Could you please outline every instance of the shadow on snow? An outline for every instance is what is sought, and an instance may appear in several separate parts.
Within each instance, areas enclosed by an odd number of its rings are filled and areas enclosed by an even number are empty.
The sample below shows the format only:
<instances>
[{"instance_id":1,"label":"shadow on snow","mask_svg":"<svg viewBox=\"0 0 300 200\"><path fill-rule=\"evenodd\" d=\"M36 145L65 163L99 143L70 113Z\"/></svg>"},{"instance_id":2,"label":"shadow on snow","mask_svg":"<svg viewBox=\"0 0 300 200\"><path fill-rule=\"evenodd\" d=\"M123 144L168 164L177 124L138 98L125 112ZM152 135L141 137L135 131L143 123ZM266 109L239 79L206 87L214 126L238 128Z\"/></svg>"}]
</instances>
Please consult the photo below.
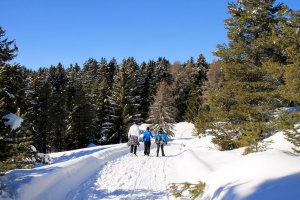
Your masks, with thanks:
<instances>
[{"instance_id":1,"label":"shadow on snow","mask_svg":"<svg viewBox=\"0 0 300 200\"><path fill-rule=\"evenodd\" d=\"M276 179L269 180L264 182L258 186L257 187L253 193L243 198L242 199L245 200L267 200L265 199L280 200L285 199L294 200L298 199L300 194L299 188L300 182L300 173L298 173L287 176ZM216 191L211 199L214 199L218 197L222 192L226 192L223 199L226 200L237 199L241 199L235 192L237 186L245 184L243 183L241 184L228 184L216 190Z\"/></svg>"},{"instance_id":2,"label":"shadow on snow","mask_svg":"<svg viewBox=\"0 0 300 200\"><path fill-rule=\"evenodd\" d=\"M91 194L89 194L89 199L118 199L123 200L127 199L144 200L152 200L161 199L167 196L167 192L162 192L150 190L142 189L129 190L117 189L117 190L110 192L106 190L96 190Z\"/></svg>"},{"instance_id":3,"label":"shadow on snow","mask_svg":"<svg viewBox=\"0 0 300 200\"><path fill-rule=\"evenodd\" d=\"M55 158L51 158L53 159L53 163L58 163L63 162L76 158L91 154L108 148L110 147L104 147L102 148L97 148L89 150L84 151L80 151L76 152L63 154L62 156Z\"/></svg>"}]
</instances>

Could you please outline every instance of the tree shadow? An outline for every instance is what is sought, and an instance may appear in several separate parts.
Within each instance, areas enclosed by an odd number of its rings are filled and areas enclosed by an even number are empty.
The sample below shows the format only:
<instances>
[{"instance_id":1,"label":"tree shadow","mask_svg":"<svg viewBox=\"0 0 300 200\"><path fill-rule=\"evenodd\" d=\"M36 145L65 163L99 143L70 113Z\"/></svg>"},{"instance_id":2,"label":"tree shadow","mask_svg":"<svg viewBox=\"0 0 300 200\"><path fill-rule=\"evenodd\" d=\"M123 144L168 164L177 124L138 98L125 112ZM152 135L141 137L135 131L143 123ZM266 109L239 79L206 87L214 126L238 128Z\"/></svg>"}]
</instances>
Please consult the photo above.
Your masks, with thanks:
<instances>
[{"instance_id":1,"label":"tree shadow","mask_svg":"<svg viewBox=\"0 0 300 200\"><path fill-rule=\"evenodd\" d=\"M300 173L296 173L291 175L276 179L266 181L257 187L256 191L245 198L247 200L264 200L268 199L277 200L281 200L285 199L290 200L294 200L299 199L300 195L300 189L299 191L300 181Z\"/></svg>"},{"instance_id":2,"label":"tree shadow","mask_svg":"<svg viewBox=\"0 0 300 200\"><path fill-rule=\"evenodd\" d=\"M165 198L168 194L165 190L165 192L149 190L143 189L129 190L118 189L113 191L101 190L95 190L91 195L90 193L88 199L115 199L124 200L128 199L143 200L152 200L161 199Z\"/></svg>"},{"instance_id":3,"label":"tree shadow","mask_svg":"<svg viewBox=\"0 0 300 200\"><path fill-rule=\"evenodd\" d=\"M254 192L245 197L241 198L241 197L237 195L236 191L237 187L247 183L235 184L230 183L217 189L213 195L210 199L217 199L221 193L225 193L222 199L225 200L235 200L239 199L246 200L281 200L285 199L290 200L295 200L299 199L300 193L299 187L300 185L300 173L296 173L291 175L279 178L266 181L259 185L257 187Z\"/></svg>"},{"instance_id":4,"label":"tree shadow","mask_svg":"<svg viewBox=\"0 0 300 200\"><path fill-rule=\"evenodd\" d=\"M9 195L9 196L13 198L17 198L17 193L18 189L24 185L29 184L35 176L39 176L50 173L53 171L58 169L60 167L43 168L42 166L41 168L27 169L18 169L10 171L0 178L0 184Z\"/></svg>"},{"instance_id":5,"label":"tree shadow","mask_svg":"<svg viewBox=\"0 0 300 200\"><path fill-rule=\"evenodd\" d=\"M56 158L51 158L53 159L53 163L58 163L63 162L76 158L91 154L108 148L110 147L104 147L102 148L98 148L84 151L80 151L71 153L67 153L63 155Z\"/></svg>"}]
</instances>

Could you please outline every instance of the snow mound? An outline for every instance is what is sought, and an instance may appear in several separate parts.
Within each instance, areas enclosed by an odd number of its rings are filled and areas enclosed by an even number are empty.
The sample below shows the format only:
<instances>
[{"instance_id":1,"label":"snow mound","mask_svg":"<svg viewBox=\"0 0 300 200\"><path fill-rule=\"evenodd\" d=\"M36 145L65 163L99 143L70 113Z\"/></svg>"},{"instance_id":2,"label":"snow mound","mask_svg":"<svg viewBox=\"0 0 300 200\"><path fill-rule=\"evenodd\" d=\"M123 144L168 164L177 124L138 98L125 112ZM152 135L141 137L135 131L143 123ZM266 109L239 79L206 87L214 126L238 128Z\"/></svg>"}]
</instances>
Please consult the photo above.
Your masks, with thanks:
<instances>
[{"instance_id":1,"label":"snow mound","mask_svg":"<svg viewBox=\"0 0 300 200\"><path fill-rule=\"evenodd\" d=\"M185 122L182 122L175 124L173 130L173 131L175 134L175 139L182 139L186 138L186 139L190 138L194 138L195 137L193 133L194 128L195 128L193 124L191 123Z\"/></svg>"},{"instance_id":2,"label":"snow mound","mask_svg":"<svg viewBox=\"0 0 300 200\"><path fill-rule=\"evenodd\" d=\"M93 143L91 143L86 147L88 148L93 147L95 147L98 146Z\"/></svg>"},{"instance_id":3,"label":"snow mound","mask_svg":"<svg viewBox=\"0 0 300 200\"><path fill-rule=\"evenodd\" d=\"M264 140L265 141L270 143L270 145L268 145L268 149L271 151L279 151L285 153L292 152L292 148L293 146L290 142L286 140L286 135L285 137L284 132L281 131Z\"/></svg>"}]
</instances>

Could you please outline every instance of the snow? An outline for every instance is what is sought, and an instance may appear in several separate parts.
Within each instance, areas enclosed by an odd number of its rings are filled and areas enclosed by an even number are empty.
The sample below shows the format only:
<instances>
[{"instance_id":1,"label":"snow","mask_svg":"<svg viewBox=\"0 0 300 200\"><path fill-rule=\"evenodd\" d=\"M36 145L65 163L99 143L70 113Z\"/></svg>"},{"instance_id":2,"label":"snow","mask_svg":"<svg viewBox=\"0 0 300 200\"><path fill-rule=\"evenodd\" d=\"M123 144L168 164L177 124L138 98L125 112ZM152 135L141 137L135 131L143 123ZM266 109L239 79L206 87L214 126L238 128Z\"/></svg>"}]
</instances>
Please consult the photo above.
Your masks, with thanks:
<instances>
[{"instance_id":1,"label":"snow","mask_svg":"<svg viewBox=\"0 0 300 200\"><path fill-rule=\"evenodd\" d=\"M129 148L124 144L91 147L70 151L50 154L53 164L26 170L12 170L0 179L0 184L4 184L6 191L0 195L0 199L64 199L68 200L75 199L174 199L170 193L169 187L171 183L181 183L185 182L196 183L201 181L206 183L206 188L201 200L216 199L241 199L245 200L286 199L298 199L300 192L298 188L300 184L300 159L291 151L292 145L285 138L283 132L278 132L265 141L271 142L266 151L242 156L243 148L230 151L220 151L211 141L212 137L208 136L200 138L193 136L194 125L185 122L174 125L175 137L171 138L165 148L165 157L156 157L156 146L152 141L150 157L143 155L143 144L138 149L137 156L129 154ZM148 125L141 125L139 130L145 130Z\"/></svg>"},{"instance_id":2,"label":"snow","mask_svg":"<svg viewBox=\"0 0 300 200\"><path fill-rule=\"evenodd\" d=\"M30 148L32 152L37 152L36 147L32 145L30 145Z\"/></svg>"},{"instance_id":3,"label":"snow","mask_svg":"<svg viewBox=\"0 0 300 200\"><path fill-rule=\"evenodd\" d=\"M23 122L23 119L20 117L12 113L10 113L2 117L2 119L6 119L9 121L5 122L6 127L7 126L10 126L11 129L14 130L20 127L22 122Z\"/></svg>"},{"instance_id":4,"label":"snow","mask_svg":"<svg viewBox=\"0 0 300 200\"><path fill-rule=\"evenodd\" d=\"M90 143L87 147L87 148L91 147L95 147L96 145L94 143Z\"/></svg>"},{"instance_id":5,"label":"snow","mask_svg":"<svg viewBox=\"0 0 300 200\"><path fill-rule=\"evenodd\" d=\"M10 97L8 98L14 98L16 97L12 94L6 91L5 90L6 94Z\"/></svg>"}]
</instances>

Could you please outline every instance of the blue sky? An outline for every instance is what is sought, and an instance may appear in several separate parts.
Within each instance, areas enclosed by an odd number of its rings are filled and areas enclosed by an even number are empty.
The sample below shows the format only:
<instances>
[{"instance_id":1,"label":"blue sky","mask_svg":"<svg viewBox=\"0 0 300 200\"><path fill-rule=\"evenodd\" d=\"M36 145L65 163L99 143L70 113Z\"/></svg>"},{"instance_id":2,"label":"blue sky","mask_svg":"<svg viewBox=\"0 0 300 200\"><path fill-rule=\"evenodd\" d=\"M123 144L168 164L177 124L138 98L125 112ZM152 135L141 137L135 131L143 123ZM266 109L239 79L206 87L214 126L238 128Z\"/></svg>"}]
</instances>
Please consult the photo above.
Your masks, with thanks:
<instances>
[{"instance_id":1,"label":"blue sky","mask_svg":"<svg viewBox=\"0 0 300 200\"><path fill-rule=\"evenodd\" d=\"M208 1L200 0L1 0L0 24L6 31L6 36L10 39L15 39L19 50L18 56L13 61L21 64L31 69L36 69L40 67L48 67L52 64L56 65L59 61L66 67L76 62L81 66L90 57L100 60L102 56L109 60L114 56L120 64L123 58L133 56L138 63L152 59L156 60L159 56L163 56L173 62L178 60L184 62L192 56L196 58L202 52L209 63L215 59L211 52L215 50L217 44L227 43L226 32L224 21L227 17L227 0L212 0ZM300 0L281 0L293 9L300 9Z\"/></svg>"}]
</instances>

